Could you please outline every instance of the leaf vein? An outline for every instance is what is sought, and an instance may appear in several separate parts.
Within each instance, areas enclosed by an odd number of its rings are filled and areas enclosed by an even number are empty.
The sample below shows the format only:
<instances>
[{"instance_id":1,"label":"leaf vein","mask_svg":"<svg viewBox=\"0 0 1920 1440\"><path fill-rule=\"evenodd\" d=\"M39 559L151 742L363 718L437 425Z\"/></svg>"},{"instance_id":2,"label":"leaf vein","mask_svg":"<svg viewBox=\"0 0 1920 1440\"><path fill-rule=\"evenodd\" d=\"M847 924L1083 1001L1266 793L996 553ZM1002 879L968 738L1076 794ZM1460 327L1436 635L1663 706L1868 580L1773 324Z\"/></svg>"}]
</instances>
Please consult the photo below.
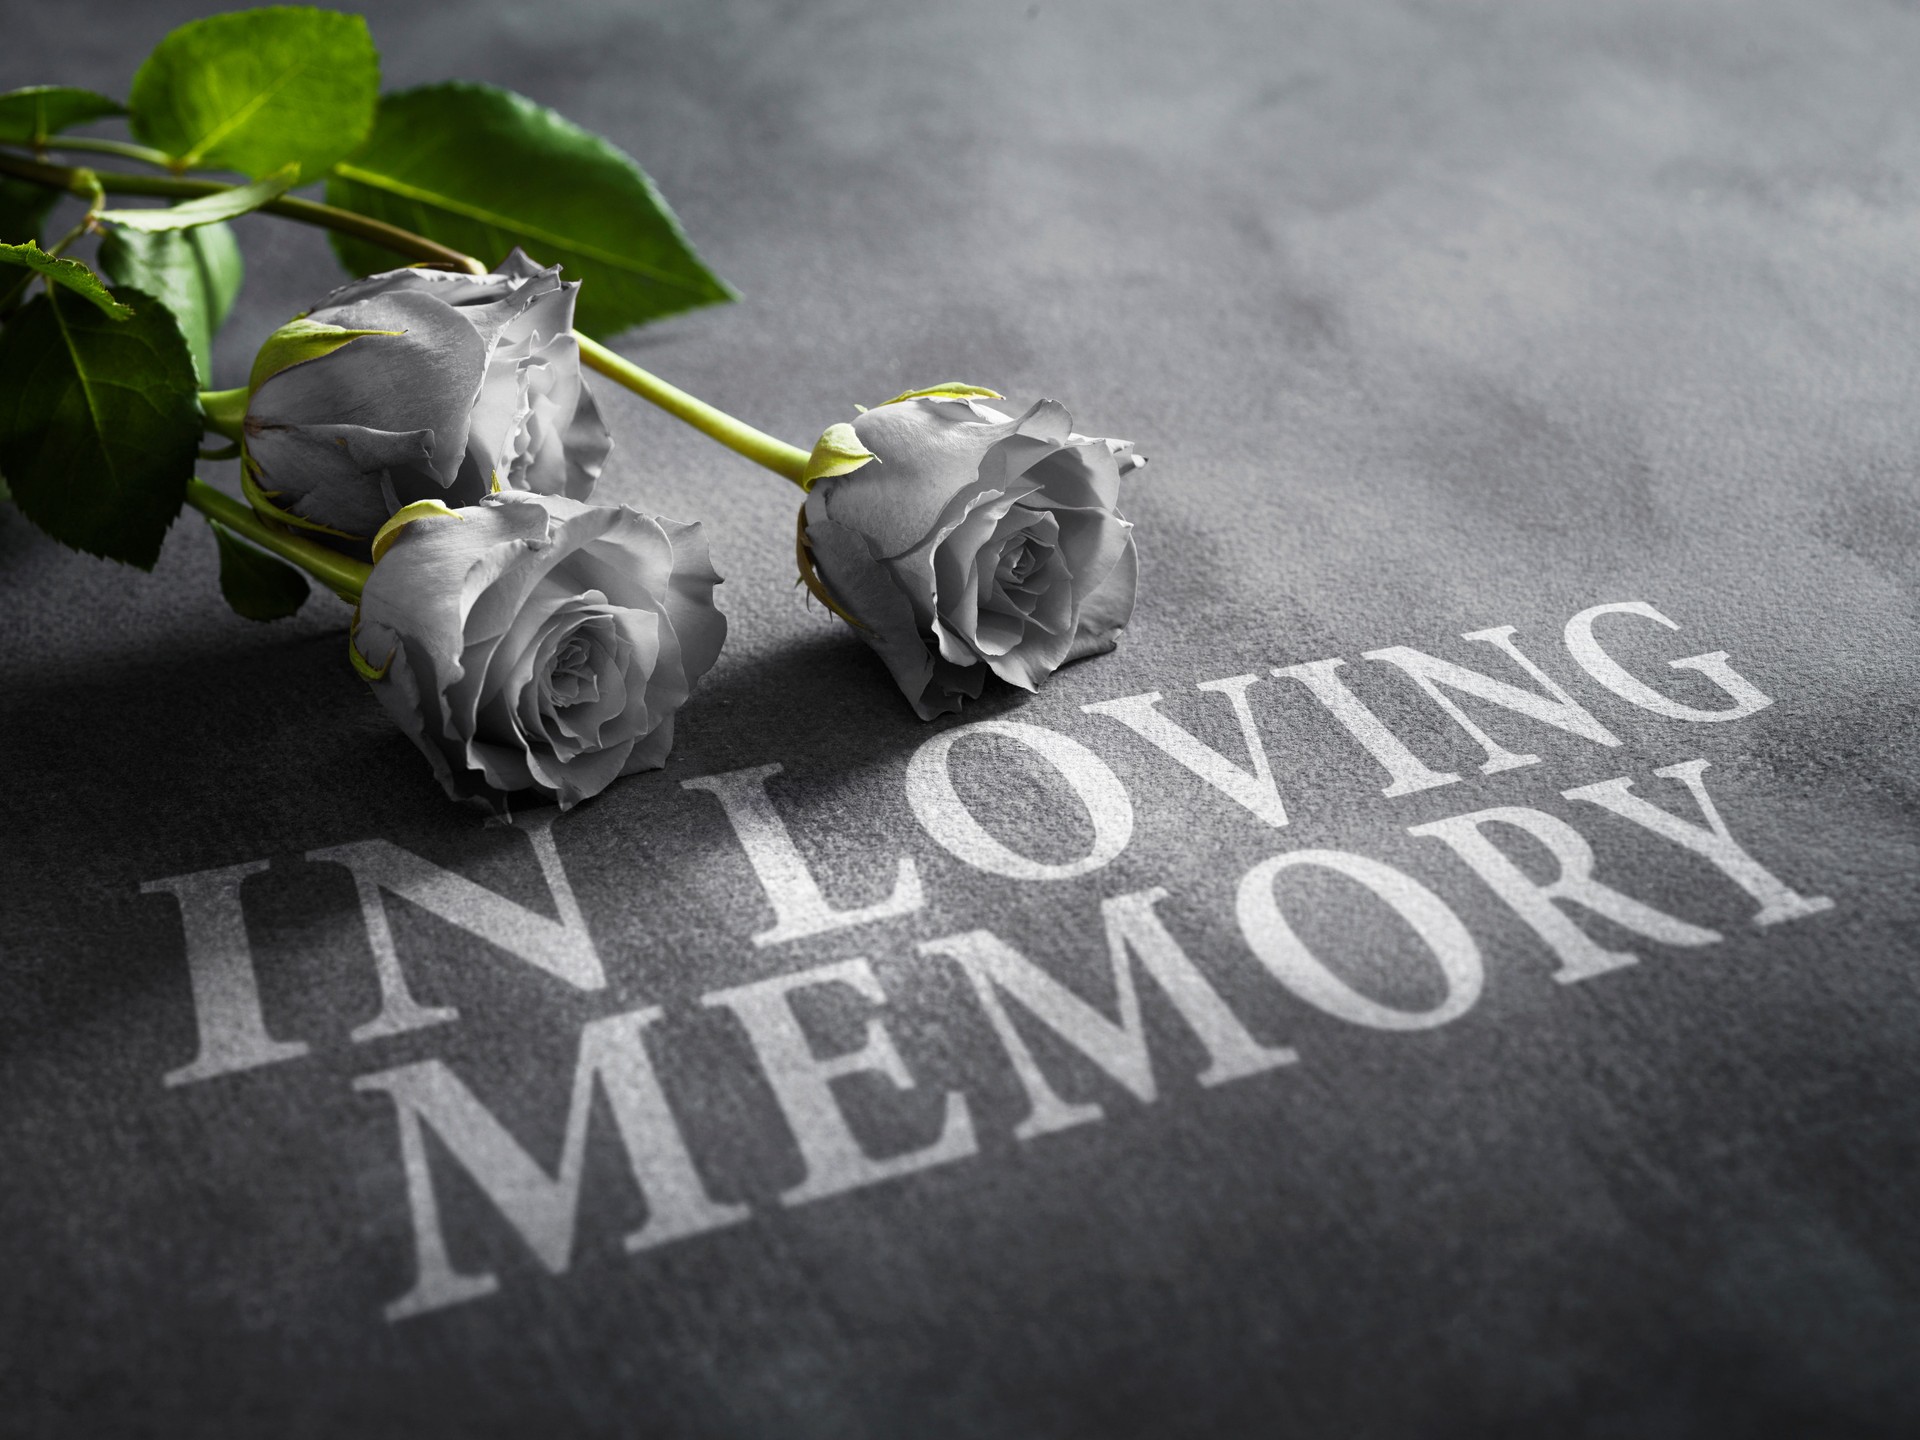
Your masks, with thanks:
<instances>
[{"instance_id":1,"label":"leaf vein","mask_svg":"<svg viewBox=\"0 0 1920 1440\"><path fill-rule=\"evenodd\" d=\"M603 250L589 243L571 239L466 202L351 164L343 163L335 166L335 173L348 180L407 199L418 205L432 204L448 213L491 227L505 236L524 236L654 280L666 286L696 294L705 294L705 287L617 252Z\"/></svg>"}]
</instances>

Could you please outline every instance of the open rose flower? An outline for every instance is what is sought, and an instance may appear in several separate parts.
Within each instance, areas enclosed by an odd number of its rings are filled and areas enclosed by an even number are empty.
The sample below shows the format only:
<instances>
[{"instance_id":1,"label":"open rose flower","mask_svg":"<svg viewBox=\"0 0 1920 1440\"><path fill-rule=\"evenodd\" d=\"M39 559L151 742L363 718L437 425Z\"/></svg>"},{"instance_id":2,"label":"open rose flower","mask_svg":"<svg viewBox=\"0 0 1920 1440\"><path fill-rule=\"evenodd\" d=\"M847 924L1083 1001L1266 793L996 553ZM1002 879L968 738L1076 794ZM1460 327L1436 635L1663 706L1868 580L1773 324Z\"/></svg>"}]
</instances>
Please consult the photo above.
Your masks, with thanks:
<instances>
[{"instance_id":1,"label":"open rose flower","mask_svg":"<svg viewBox=\"0 0 1920 1440\"><path fill-rule=\"evenodd\" d=\"M854 622L922 719L959 710L964 699L977 697L989 670L1015 686L1034 691L1060 664L1112 650L1135 605L1137 562L1131 526L1117 510L1121 477L1144 462L1128 442L1075 435L1066 409L1043 399L1016 420L979 402L973 387L946 386L874 408L824 436L815 461L832 452L840 457L811 487L803 514L803 551L834 607Z\"/></svg>"},{"instance_id":2,"label":"open rose flower","mask_svg":"<svg viewBox=\"0 0 1920 1440\"><path fill-rule=\"evenodd\" d=\"M482 276L423 269L399 269L366 277L332 292L319 307L270 336L255 362L244 424L245 484L256 509L287 522L365 543L400 507L422 498L462 507L504 489L587 499L612 445L584 379L572 323L577 286L515 251L494 273Z\"/></svg>"},{"instance_id":3,"label":"open rose flower","mask_svg":"<svg viewBox=\"0 0 1920 1440\"><path fill-rule=\"evenodd\" d=\"M599 792L617 776L662 766L672 745L674 716L719 654L727 628L712 599L717 583L699 525L651 518L628 507L591 506L562 497L509 492L458 510L423 501L396 515L374 541L375 564L360 596L351 655L392 717L427 756L448 794L499 810L510 792L532 792L566 808Z\"/></svg>"}]
</instances>

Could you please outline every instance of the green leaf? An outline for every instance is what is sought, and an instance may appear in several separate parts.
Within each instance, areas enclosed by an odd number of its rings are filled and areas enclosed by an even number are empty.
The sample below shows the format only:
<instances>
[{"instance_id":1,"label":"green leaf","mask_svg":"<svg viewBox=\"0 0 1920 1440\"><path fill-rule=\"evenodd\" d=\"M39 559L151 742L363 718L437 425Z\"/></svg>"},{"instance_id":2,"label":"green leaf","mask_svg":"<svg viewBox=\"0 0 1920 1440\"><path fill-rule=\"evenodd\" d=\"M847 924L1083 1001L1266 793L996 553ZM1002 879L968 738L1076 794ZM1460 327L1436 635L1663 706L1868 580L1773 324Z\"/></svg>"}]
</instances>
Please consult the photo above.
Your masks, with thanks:
<instances>
[{"instance_id":1,"label":"green leaf","mask_svg":"<svg viewBox=\"0 0 1920 1440\"><path fill-rule=\"evenodd\" d=\"M191 353L200 385L210 385L212 340L229 313L241 284L243 269L239 248L230 227L217 222L188 231L152 234L127 231L110 233L101 241L98 264L116 285L133 287L153 296L173 314Z\"/></svg>"},{"instance_id":2,"label":"green leaf","mask_svg":"<svg viewBox=\"0 0 1920 1440\"><path fill-rule=\"evenodd\" d=\"M735 298L693 252L670 208L635 162L618 148L518 94L477 84L451 82L385 96L368 146L335 169L327 190L328 202L407 228L493 264L518 245L540 263L564 265L567 278L582 281L576 314L581 328L603 336L670 314ZM344 265L359 274L392 268L398 263L392 252L337 233L331 238Z\"/></svg>"},{"instance_id":3,"label":"green leaf","mask_svg":"<svg viewBox=\"0 0 1920 1440\"><path fill-rule=\"evenodd\" d=\"M95 119L125 114L126 110L119 102L90 90L59 86L31 86L0 94L0 141L38 146L52 136Z\"/></svg>"},{"instance_id":4,"label":"green leaf","mask_svg":"<svg viewBox=\"0 0 1920 1440\"><path fill-rule=\"evenodd\" d=\"M220 585L223 596L234 611L248 620L267 622L295 615L310 593L309 582L300 570L277 557L244 542L221 524L209 519L208 523L217 538L220 560Z\"/></svg>"},{"instance_id":5,"label":"green leaf","mask_svg":"<svg viewBox=\"0 0 1920 1440\"><path fill-rule=\"evenodd\" d=\"M225 221L259 208L284 194L299 178L299 165L290 163L266 178L249 185L159 208L112 209L97 212L96 219L122 228L150 233L183 230Z\"/></svg>"},{"instance_id":6,"label":"green leaf","mask_svg":"<svg viewBox=\"0 0 1920 1440\"><path fill-rule=\"evenodd\" d=\"M0 176L0 242L11 243L38 242L45 219L58 193L48 188Z\"/></svg>"},{"instance_id":7,"label":"green leaf","mask_svg":"<svg viewBox=\"0 0 1920 1440\"><path fill-rule=\"evenodd\" d=\"M84 297L106 315L116 320L125 321L135 312L115 298L95 273L82 262L51 255L41 250L36 242L24 244L0 244L0 265L22 267L36 272Z\"/></svg>"},{"instance_id":8,"label":"green leaf","mask_svg":"<svg viewBox=\"0 0 1920 1440\"><path fill-rule=\"evenodd\" d=\"M378 58L363 17L304 7L274 7L217 15L187 24L167 35L136 74L131 91L131 126L136 137L166 152L182 166L233 169L258 180L294 162L311 179L360 146L372 125L378 90Z\"/></svg>"},{"instance_id":9,"label":"green leaf","mask_svg":"<svg viewBox=\"0 0 1920 1440\"><path fill-rule=\"evenodd\" d=\"M66 545L150 569L191 478L201 431L196 382L187 346L167 308L134 290L124 293L134 304L133 318L119 323L59 292L38 297L0 332L0 464L20 508L40 527Z\"/></svg>"}]
</instances>

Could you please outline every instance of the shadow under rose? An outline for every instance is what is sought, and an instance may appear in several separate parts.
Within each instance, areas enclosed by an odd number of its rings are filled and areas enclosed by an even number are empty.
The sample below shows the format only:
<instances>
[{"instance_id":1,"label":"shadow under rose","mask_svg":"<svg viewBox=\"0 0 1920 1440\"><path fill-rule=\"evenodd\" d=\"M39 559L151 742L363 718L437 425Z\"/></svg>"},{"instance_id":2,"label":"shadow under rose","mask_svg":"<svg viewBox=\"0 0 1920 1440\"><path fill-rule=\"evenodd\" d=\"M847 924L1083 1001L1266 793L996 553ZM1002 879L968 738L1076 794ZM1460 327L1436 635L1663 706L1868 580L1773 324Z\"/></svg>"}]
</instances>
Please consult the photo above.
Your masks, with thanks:
<instances>
[{"instance_id":1,"label":"shadow under rose","mask_svg":"<svg viewBox=\"0 0 1920 1440\"><path fill-rule=\"evenodd\" d=\"M399 843L442 844L484 830L487 816L446 799L418 750L396 730L344 659L344 634L333 632L227 651L129 655L86 678L23 676L0 701L11 783L0 791L0 832L13 838L0 854L0 885L17 922L58 931L83 923L86 906L137 895L146 881L268 856L286 856L379 833ZM829 774L885 762L917 747L942 728L1010 713L1032 698L995 680L962 715L927 724L915 718L881 665L845 627L836 626L776 649L723 659L676 718L676 746L666 773L677 778L775 761L792 770ZM646 777L617 781L608 799Z\"/></svg>"},{"instance_id":2,"label":"shadow under rose","mask_svg":"<svg viewBox=\"0 0 1920 1440\"><path fill-rule=\"evenodd\" d=\"M734 658L727 654L697 690L680 717L675 760L698 753L707 770L774 761L842 767L853 761L871 763L910 751L944 728L1010 713L1033 697L990 676L979 699L969 702L961 714L926 723L917 718L880 661L846 625L836 622L781 648Z\"/></svg>"},{"instance_id":3,"label":"shadow under rose","mask_svg":"<svg viewBox=\"0 0 1920 1440\"><path fill-rule=\"evenodd\" d=\"M0 793L0 891L8 914L9 940L0 975L0 1070L67 1070L78 1056L132 1043L120 1081L137 1091L194 1053L193 1013L178 901L142 888L166 877L271 861L245 882L245 914L257 977L275 1022L289 1034L339 1035L342 1014L364 1020L379 1006L352 878L338 866L302 860L309 851L378 837L546 915L553 898L522 837L444 796L426 764L344 661L342 632L303 633L224 631L223 643L106 659L86 673L27 675L0 700L13 783ZM869 848L906 820L891 800L905 756L942 728L1007 713L1031 697L994 682L967 714L928 725L916 719L877 660L844 627L822 628L783 646L727 656L678 716L677 746L665 770L628 776L566 816L560 836L568 875L617 974L640 959L717 945L763 923L757 892L745 891L737 839L711 796L681 790L685 778L750 766L780 763L783 806L842 817L845 833L807 833L824 873L863 865ZM515 975L516 966L464 968L489 947L441 921L404 918L398 922L412 966L453 965L460 974Z\"/></svg>"}]
</instances>

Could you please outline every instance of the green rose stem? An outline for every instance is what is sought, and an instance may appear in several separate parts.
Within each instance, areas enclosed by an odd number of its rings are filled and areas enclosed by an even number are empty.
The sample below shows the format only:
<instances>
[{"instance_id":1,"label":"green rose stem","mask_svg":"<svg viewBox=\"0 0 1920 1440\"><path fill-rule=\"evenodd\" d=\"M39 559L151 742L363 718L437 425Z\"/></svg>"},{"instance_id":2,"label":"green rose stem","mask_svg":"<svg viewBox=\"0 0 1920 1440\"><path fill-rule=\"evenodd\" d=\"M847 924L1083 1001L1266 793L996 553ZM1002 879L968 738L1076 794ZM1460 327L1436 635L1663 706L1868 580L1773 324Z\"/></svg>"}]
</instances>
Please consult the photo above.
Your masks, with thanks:
<instances>
[{"instance_id":1,"label":"green rose stem","mask_svg":"<svg viewBox=\"0 0 1920 1440\"><path fill-rule=\"evenodd\" d=\"M235 443L244 439L244 424L249 398L249 390L245 386L223 391L201 391L199 397L206 428Z\"/></svg>"},{"instance_id":2,"label":"green rose stem","mask_svg":"<svg viewBox=\"0 0 1920 1440\"><path fill-rule=\"evenodd\" d=\"M59 135L47 137L34 143L35 153L42 154L51 151L101 153L145 163L161 169L179 173L181 168L164 152L148 147L107 138Z\"/></svg>"},{"instance_id":3,"label":"green rose stem","mask_svg":"<svg viewBox=\"0 0 1920 1440\"><path fill-rule=\"evenodd\" d=\"M773 437L677 388L577 331L583 359L590 367L738 453L802 487L810 453ZM347 210L283 196L261 207L263 211L362 238L402 255L478 274L488 273L484 265L472 257L418 235ZM239 187L220 183L56 166L0 151L0 173L80 195L92 195L95 183L107 192L190 198L225 192Z\"/></svg>"},{"instance_id":4,"label":"green rose stem","mask_svg":"<svg viewBox=\"0 0 1920 1440\"><path fill-rule=\"evenodd\" d=\"M356 603L373 567L295 534L258 516L250 507L196 477L188 480L185 502L244 539L287 560L315 577L348 603Z\"/></svg>"},{"instance_id":5,"label":"green rose stem","mask_svg":"<svg viewBox=\"0 0 1920 1440\"><path fill-rule=\"evenodd\" d=\"M586 336L576 331L583 360L589 366L738 453L799 485L803 483L810 453L776 438L688 394Z\"/></svg>"},{"instance_id":6,"label":"green rose stem","mask_svg":"<svg viewBox=\"0 0 1920 1440\"><path fill-rule=\"evenodd\" d=\"M0 173L87 198L94 194L89 177L108 193L155 196L179 200L222 194L241 187L218 182L56 166L0 150ZM258 208L266 212L351 235L404 255L472 273L485 273L485 267L461 252L355 212L284 195Z\"/></svg>"},{"instance_id":7,"label":"green rose stem","mask_svg":"<svg viewBox=\"0 0 1920 1440\"><path fill-rule=\"evenodd\" d=\"M582 358L589 366L707 436L803 488L809 452L767 434L673 385L576 331ZM260 207L269 214L356 236L393 252L476 275L486 275L486 264L419 234L335 206L283 197ZM157 175L126 175L117 171L84 171L68 165L53 165L0 151L0 173L87 197L94 183L113 194L196 198L239 188L213 180L183 180ZM131 157L154 163L168 163L158 151ZM234 429L215 423L214 429L234 439ZM83 148L104 148L118 144L104 139ZM128 146L111 154L143 150L145 146Z\"/></svg>"}]
</instances>

